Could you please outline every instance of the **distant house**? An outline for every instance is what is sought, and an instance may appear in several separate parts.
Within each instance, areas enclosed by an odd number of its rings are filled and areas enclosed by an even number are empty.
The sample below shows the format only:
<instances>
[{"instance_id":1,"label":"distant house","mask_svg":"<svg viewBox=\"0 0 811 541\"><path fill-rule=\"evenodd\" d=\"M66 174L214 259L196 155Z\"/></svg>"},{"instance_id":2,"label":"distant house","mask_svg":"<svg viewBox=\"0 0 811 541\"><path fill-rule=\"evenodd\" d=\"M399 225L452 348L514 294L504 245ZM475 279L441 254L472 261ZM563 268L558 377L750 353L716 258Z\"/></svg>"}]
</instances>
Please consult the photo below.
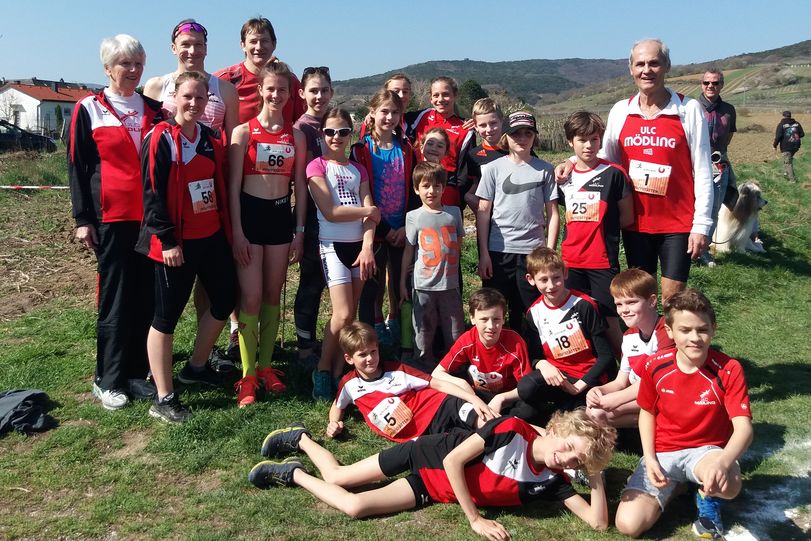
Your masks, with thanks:
<instances>
[{"instance_id":1,"label":"distant house","mask_svg":"<svg viewBox=\"0 0 811 541\"><path fill-rule=\"evenodd\" d=\"M48 81L34 78L30 80L3 80L0 89L0 118L13 123L24 129L37 133L60 136L57 132L57 108L61 108L64 125L68 124L75 102L93 91L86 86L75 83L66 83L62 81Z\"/></svg>"}]
</instances>

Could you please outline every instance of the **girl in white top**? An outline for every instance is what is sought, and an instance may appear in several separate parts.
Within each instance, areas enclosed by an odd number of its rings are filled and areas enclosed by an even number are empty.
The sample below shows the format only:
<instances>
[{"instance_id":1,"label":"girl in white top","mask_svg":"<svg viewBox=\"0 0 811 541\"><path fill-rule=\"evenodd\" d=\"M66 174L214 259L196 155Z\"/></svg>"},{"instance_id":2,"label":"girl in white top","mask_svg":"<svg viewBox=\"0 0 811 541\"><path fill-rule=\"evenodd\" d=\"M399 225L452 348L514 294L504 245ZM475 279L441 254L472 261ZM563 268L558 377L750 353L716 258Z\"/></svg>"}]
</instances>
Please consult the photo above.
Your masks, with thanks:
<instances>
[{"instance_id":1,"label":"girl in white top","mask_svg":"<svg viewBox=\"0 0 811 541\"><path fill-rule=\"evenodd\" d=\"M323 268L332 306L332 316L325 329L321 358L313 377L315 398L333 399L332 383L342 374L344 362L338 351L338 332L354 320L363 283L376 270L372 248L375 228L380 219L379 209L373 204L365 168L346 159L346 150L352 130L351 117L346 110L335 108L325 115L322 128L325 145L323 156L312 160L307 167L308 187L318 209L320 251Z\"/></svg>"}]
</instances>

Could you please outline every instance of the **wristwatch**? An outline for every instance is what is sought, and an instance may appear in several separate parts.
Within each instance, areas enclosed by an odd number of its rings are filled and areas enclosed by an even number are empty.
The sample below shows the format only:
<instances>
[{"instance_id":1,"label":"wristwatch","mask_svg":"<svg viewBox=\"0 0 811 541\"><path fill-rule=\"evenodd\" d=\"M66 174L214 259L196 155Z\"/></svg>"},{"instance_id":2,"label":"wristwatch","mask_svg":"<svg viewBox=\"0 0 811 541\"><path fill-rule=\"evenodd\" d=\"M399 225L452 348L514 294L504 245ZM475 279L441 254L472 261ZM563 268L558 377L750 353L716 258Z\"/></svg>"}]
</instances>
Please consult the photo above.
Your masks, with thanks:
<instances>
[{"instance_id":1,"label":"wristwatch","mask_svg":"<svg viewBox=\"0 0 811 541\"><path fill-rule=\"evenodd\" d=\"M305 226L296 226L295 229L295 233L304 233L305 231Z\"/></svg>"}]
</instances>

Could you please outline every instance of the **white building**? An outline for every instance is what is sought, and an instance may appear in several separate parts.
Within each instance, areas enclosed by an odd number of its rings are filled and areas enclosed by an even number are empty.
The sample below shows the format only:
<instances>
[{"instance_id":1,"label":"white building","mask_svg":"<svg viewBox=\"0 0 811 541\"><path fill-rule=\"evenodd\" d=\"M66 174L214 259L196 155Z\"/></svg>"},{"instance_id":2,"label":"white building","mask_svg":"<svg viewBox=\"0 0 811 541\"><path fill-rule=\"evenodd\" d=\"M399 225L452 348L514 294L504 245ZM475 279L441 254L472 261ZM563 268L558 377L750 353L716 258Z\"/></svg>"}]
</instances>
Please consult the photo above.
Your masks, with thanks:
<instances>
[{"instance_id":1,"label":"white building","mask_svg":"<svg viewBox=\"0 0 811 541\"><path fill-rule=\"evenodd\" d=\"M56 111L57 107L61 109L64 125L68 125L74 105L78 100L92 92L86 86L69 83L33 79L29 81L8 81L0 87L0 118L13 123L22 128L37 133L58 136Z\"/></svg>"}]
</instances>

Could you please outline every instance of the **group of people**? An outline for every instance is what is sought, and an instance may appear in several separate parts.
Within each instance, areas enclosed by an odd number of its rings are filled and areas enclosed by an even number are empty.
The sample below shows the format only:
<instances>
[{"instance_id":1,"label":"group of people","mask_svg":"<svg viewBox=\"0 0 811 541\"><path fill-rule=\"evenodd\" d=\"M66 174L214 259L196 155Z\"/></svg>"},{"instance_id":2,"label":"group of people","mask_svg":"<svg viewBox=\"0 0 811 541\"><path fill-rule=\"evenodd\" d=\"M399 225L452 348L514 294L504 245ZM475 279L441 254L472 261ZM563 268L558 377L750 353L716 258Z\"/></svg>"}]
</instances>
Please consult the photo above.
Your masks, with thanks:
<instances>
[{"instance_id":1,"label":"group of people","mask_svg":"<svg viewBox=\"0 0 811 541\"><path fill-rule=\"evenodd\" d=\"M222 385L222 372L239 362L243 376L234 384L239 408L255 403L258 390L276 394L286 388L272 362L281 315L281 293L290 263L299 263L300 278L294 311L300 361L312 363L313 398L332 401L325 432L331 438L343 433L345 408L356 405L373 431L400 444L352 466L342 466L299 425L272 431L262 444L262 454L270 459L300 451L308 455L323 477L313 477L297 459L259 462L248 477L255 486L298 485L351 516L366 516L450 501L459 501L474 530L494 540L510 537L499 523L481 518L475 505L519 505L537 498L560 501L596 529L609 526L602 470L612 457L617 427L639 427L644 456L624 491L615 522L620 531L636 537L653 526L680 482L698 483L696 534L710 537L721 534L720 500L734 497L742 487L738 460L753 438L746 385L739 363L709 348L716 326L714 309L700 291L685 289L692 261L705 254L718 208L731 176L725 153L735 127L734 108L719 99L724 76L714 69L704 74L702 99L694 101L665 87L670 52L661 40L640 40L633 48L628 63L639 93L614 105L605 123L592 112L572 113L563 129L575 156L555 167L536 156L538 132L535 116L521 110L505 116L492 98L477 100L469 122L456 115L457 83L446 76L431 80L428 109L408 112L412 83L403 73L391 77L369 102L369 115L361 120L330 104L333 91L328 67L307 67L299 78L273 55L277 38L269 20L255 17L244 24L240 36L245 61L210 75L204 67L208 31L195 20L183 20L172 29L170 45L179 65L173 73L151 79L136 93L147 56L136 38L122 34L101 43L101 59L110 84L76 104L69 131L68 162L77 240L96 252L98 271L97 363L92 391L106 409L118 409L137 397L153 399L149 415L177 424L190 417L173 386L173 333L193 290L198 328L191 357L176 377L184 384ZM470 331L465 329L460 263L466 206L475 214L481 288L469 296ZM403 351L404 362L380 362L380 343L403 328L414 329L413 351ZM413 475L371 492L351 494L346 489L410 470ZM323 288L327 287L331 309L319 353L316 326ZM590 503L574 492L568 470L585 469L592 491ZM230 318L229 349L220 353L214 346ZM399 306L410 298L411 321L398 321ZM622 237L629 269L620 272L619 249ZM659 266L664 316L657 314ZM562 213L566 234L557 253ZM389 297L389 322L383 314L384 298ZM356 122L361 138L350 148Z\"/></svg>"}]
</instances>

